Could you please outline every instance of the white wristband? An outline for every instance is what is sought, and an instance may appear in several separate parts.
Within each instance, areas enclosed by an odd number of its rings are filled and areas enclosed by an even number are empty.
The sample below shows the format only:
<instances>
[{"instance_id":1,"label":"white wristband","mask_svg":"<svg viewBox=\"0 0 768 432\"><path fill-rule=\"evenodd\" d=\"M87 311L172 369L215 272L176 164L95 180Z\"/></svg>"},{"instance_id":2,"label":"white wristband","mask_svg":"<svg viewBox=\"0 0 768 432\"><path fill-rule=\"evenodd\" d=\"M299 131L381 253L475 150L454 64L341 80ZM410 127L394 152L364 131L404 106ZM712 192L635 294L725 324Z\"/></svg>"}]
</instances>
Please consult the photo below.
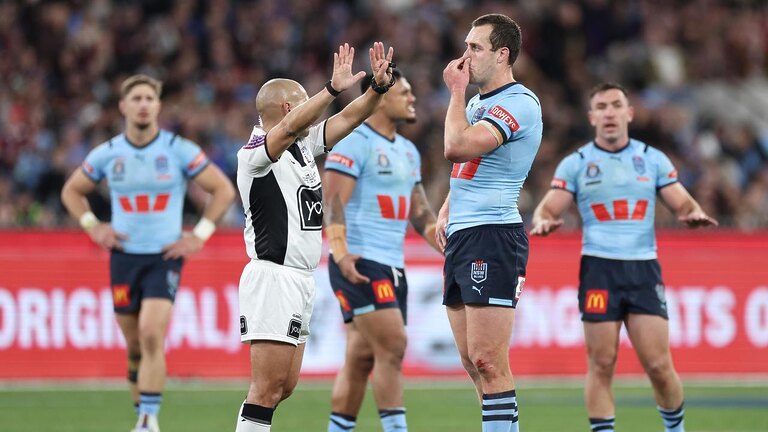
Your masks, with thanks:
<instances>
[{"instance_id":1,"label":"white wristband","mask_svg":"<svg viewBox=\"0 0 768 432\"><path fill-rule=\"evenodd\" d=\"M87 231L91 229L100 223L100 222L92 211L88 211L82 215L79 219L79 223L82 228Z\"/></svg>"},{"instance_id":2,"label":"white wristband","mask_svg":"<svg viewBox=\"0 0 768 432\"><path fill-rule=\"evenodd\" d=\"M204 217L199 221L194 228L192 232L195 236L203 240L203 241L207 241L216 230L216 225L210 220Z\"/></svg>"}]
</instances>

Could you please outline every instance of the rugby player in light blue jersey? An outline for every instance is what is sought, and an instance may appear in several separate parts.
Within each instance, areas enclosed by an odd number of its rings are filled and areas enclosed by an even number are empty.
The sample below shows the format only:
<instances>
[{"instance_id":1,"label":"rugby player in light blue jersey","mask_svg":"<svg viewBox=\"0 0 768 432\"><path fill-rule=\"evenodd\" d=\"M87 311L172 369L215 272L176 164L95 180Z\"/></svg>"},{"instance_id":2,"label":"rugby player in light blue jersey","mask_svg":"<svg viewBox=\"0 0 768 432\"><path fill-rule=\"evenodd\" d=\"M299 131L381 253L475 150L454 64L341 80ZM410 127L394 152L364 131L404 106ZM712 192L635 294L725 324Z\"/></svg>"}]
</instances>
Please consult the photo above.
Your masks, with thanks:
<instances>
[{"instance_id":1,"label":"rugby player in light blue jersey","mask_svg":"<svg viewBox=\"0 0 768 432\"><path fill-rule=\"evenodd\" d=\"M476 18L465 41L467 48L462 57L449 63L442 75L451 95L445 122L445 157L454 163L450 184L450 193L439 214L436 233L438 243L445 248L445 284L443 300L463 365L472 379L482 403L482 428L484 432L519 431L515 387L509 364L509 347L516 306L524 285L528 252L528 241L517 205L519 194L540 145L543 130L541 109L537 95L513 78L512 67L521 49L521 30L507 15L491 14ZM479 86L479 94L473 97L465 109L465 91L469 83Z\"/></svg>"},{"instance_id":2,"label":"rugby player in light blue jersey","mask_svg":"<svg viewBox=\"0 0 768 432\"><path fill-rule=\"evenodd\" d=\"M338 300L347 330L347 341L344 366L338 372L333 389L328 432L349 432L354 430L369 378L372 373L372 386L384 432L407 431L403 394L401 366L406 346L407 282L404 270L404 241L408 221L436 249L434 230L435 216L427 200L421 181L420 154L413 143L397 133L398 124L416 121L414 94L407 79L394 69L395 84L385 95L374 114L334 147L326 160L324 181L326 200L325 210L326 230L332 252L329 261L330 284ZM372 76L368 75L360 84L364 93L371 85Z\"/></svg>"},{"instance_id":3,"label":"rugby player in light blue jersey","mask_svg":"<svg viewBox=\"0 0 768 432\"><path fill-rule=\"evenodd\" d=\"M614 432L615 410L611 386L618 351L620 330L623 321L637 355L652 383L658 408L667 432L684 432L683 389L672 362L668 338L668 318L660 267L657 260L654 221L657 193L683 224L691 228L716 225L716 221L704 213L699 205L678 181L677 173L669 159L659 150L629 137L628 126L635 112L629 103L627 91L616 83L602 83L590 92L589 120L596 133L595 139L564 159L557 168L549 191L535 210L531 235L546 236L564 224L560 216L575 200L583 222L583 240L578 300L583 323L588 357L588 371L585 389L585 400L592 431Z\"/></svg>"},{"instance_id":4,"label":"rugby player in light blue jersey","mask_svg":"<svg viewBox=\"0 0 768 432\"><path fill-rule=\"evenodd\" d=\"M128 377L139 417L134 432L158 432L159 428L157 420L166 374L164 347L165 335L179 281L184 258L199 250L215 230L215 224L230 206L235 196L234 186L197 145L173 133L159 129L158 118L162 83L146 75L135 75L122 82L119 108L126 120L125 132L94 148L87 156L81 168L74 172L63 187L61 198L68 211L99 246L111 251L110 268L114 308L119 326L125 338L128 354ZM182 210L189 178L212 196L204 210L200 221L191 232L182 232ZM103 179L107 180L111 198L112 223L99 221L91 211L86 197Z\"/></svg>"}]
</instances>

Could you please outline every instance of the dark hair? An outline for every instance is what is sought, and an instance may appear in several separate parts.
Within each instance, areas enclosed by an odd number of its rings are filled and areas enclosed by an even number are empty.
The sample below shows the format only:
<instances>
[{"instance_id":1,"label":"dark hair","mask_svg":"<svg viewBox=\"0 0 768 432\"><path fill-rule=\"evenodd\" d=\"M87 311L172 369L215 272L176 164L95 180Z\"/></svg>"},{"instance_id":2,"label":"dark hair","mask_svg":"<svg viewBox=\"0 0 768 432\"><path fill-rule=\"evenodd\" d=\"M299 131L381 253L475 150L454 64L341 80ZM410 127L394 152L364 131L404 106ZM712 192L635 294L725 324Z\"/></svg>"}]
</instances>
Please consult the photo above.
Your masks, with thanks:
<instances>
[{"instance_id":1,"label":"dark hair","mask_svg":"<svg viewBox=\"0 0 768 432\"><path fill-rule=\"evenodd\" d=\"M162 82L147 75L142 74L138 74L130 77L126 79L122 82L120 91L121 93L121 99L126 97L127 95L135 86L143 84L150 86L156 93L158 98L160 98L162 91Z\"/></svg>"},{"instance_id":2,"label":"dark hair","mask_svg":"<svg viewBox=\"0 0 768 432\"><path fill-rule=\"evenodd\" d=\"M477 18L472 22L472 27L478 27L484 25L491 25L493 28L489 37L492 50L495 51L503 47L507 47L509 51L508 65L513 65L520 53L522 41L521 30L518 24L513 20L507 16L502 14L488 14Z\"/></svg>"},{"instance_id":3,"label":"dark hair","mask_svg":"<svg viewBox=\"0 0 768 432\"><path fill-rule=\"evenodd\" d=\"M373 79L373 73L368 73L361 81L360 85L361 93L365 93L370 86ZM392 72L396 82L398 80L403 76L400 70L395 68Z\"/></svg>"},{"instance_id":4,"label":"dark hair","mask_svg":"<svg viewBox=\"0 0 768 432\"><path fill-rule=\"evenodd\" d=\"M597 93L601 93L605 91L615 89L621 91L629 100L629 95L627 89L623 86L617 83L613 82L603 82L598 84L591 89L589 93L589 100L591 100Z\"/></svg>"}]
</instances>

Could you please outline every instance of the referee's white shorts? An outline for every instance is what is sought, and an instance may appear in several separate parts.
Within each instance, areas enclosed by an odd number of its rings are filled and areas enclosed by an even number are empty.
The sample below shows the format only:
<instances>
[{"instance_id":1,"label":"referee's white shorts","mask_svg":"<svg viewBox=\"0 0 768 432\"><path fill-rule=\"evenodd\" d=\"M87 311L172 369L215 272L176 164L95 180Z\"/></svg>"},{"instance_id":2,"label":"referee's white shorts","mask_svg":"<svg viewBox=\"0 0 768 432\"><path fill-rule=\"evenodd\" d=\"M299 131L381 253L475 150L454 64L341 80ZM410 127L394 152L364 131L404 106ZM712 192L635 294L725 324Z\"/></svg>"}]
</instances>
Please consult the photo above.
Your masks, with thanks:
<instances>
[{"instance_id":1,"label":"referee's white shorts","mask_svg":"<svg viewBox=\"0 0 768 432\"><path fill-rule=\"evenodd\" d=\"M239 302L241 341L245 343L254 340L272 340L297 345L306 342L310 333L309 326L315 299L315 281L312 271L289 267L262 260L251 260L244 268L239 284Z\"/></svg>"}]
</instances>

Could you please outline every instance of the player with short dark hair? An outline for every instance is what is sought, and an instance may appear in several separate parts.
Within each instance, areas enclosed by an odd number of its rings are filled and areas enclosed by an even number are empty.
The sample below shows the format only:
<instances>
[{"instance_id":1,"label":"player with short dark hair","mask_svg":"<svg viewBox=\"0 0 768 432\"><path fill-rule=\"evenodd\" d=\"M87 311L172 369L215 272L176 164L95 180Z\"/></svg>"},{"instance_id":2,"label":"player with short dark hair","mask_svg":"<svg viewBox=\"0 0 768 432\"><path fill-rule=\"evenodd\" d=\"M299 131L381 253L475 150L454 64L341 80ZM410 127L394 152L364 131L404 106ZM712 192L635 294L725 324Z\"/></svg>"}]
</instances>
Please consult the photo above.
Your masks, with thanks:
<instances>
[{"instance_id":1,"label":"player with short dark hair","mask_svg":"<svg viewBox=\"0 0 768 432\"><path fill-rule=\"evenodd\" d=\"M80 169L76 170L64 185L61 196L63 204L96 244L110 251L111 284L116 318L126 341L128 356L128 376L139 416L134 432L158 432L159 428L157 420L166 376L164 341L174 298L179 285L183 259L200 249L216 228L215 224L230 206L234 198L234 188L229 180L195 143L159 127L161 82L146 75L135 75L123 81L119 108L126 120L125 132L96 147L87 156ZM199 222L191 232L182 232L182 213L188 178L212 195ZM86 197L103 178L107 180L111 196L112 222L100 222L91 211Z\"/></svg>"},{"instance_id":2,"label":"player with short dark hair","mask_svg":"<svg viewBox=\"0 0 768 432\"><path fill-rule=\"evenodd\" d=\"M370 374L374 395L384 431L407 431L401 368L406 346L407 294L408 289L404 266L403 246L408 222L437 250L434 233L435 216L427 201L421 178L421 158L415 145L397 132L398 124L416 121L415 100L410 83L394 69L395 85L386 93L374 114L336 145L326 160L324 181L326 198L325 213L326 234L330 245L329 268L331 286L338 299L347 331L345 361L334 382L328 432L348 432L354 430ZM372 78L369 74L362 82L362 92L368 91Z\"/></svg>"},{"instance_id":3,"label":"player with short dark hair","mask_svg":"<svg viewBox=\"0 0 768 432\"><path fill-rule=\"evenodd\" d=\"M325 88L310 98L300 83L285 79L273 79L264 84L256 96L256 107L262 124L254 127L249 142L238 151L237 182L246 217L244 234L247 253L251 260L244 268L239 285L241 340L250 344L251 376L248 394L239 412L236 432L261 432L270 430L274 411L280 401L288 398L297 384L314 303L315 287L313 273L319 262L321 253L323 212L321 180L314 158L327 151L370 116L382 97L395 84L391 66L393 48L385 54L383 43L377 41L368 52L375 81L370 89L328 120L312 126L338 94L365 77L365 72L352 73L354 50L345 43L334 56L333 76Z\"/></svg>"},{"instance_id":4,"label":"player with short dark hair","mask_svg":"<svg viewBox=\"0 0 768 432\"><path fill-rule=\"evenodd\" d=\"M680 222L691 228L718 225L716 221L704 213L699 205L678 181L677 172L668 158L659 150L629 136L628 128L634 114L626 89L616 83L601 83L590 92L589 121L595 129L595 139L564 159L557 167L550 190L535 209L531 235L546 236L564 224L560 216L575 200L583 222L583 240L578 297L588 357L588 370L585 389L585 400L592 431L614 432L615 409L611 386L618 352L620 329L623 321L633 346L652 384L658 408L667 432L684 432L683 388L673 365L669 347L668 318L661 271L657 258L654 224L656 195L675 213Z\"/></svg>"},{"instance_id":5,"label":"player with short dark hair","mask_svg":"<svg viewBox=\"0 0 768 432\"><path fill-rule=\"evenodd\" d=\"M451 175L449 196L440 211L437 226L437 241L445 250L445 287L443 300L463 365L472 379L482 403L482 429L488 432L518 430L518 413L515 387L509 364L509 347L516 307L524 286L528 253L528 241L517 205L519 194L540 145L543 131L541 107L537 95L514 79L512 66L521 48L521 32L516 22L505 15L491 14L477 18L465 40L467 48L462 57L450 62L442 74L451 96L445 122L445 157L454 163ZM465 107L465 91L469 83L479 86L479 94L474 96Z\"/></svg>"}]
</instances>

